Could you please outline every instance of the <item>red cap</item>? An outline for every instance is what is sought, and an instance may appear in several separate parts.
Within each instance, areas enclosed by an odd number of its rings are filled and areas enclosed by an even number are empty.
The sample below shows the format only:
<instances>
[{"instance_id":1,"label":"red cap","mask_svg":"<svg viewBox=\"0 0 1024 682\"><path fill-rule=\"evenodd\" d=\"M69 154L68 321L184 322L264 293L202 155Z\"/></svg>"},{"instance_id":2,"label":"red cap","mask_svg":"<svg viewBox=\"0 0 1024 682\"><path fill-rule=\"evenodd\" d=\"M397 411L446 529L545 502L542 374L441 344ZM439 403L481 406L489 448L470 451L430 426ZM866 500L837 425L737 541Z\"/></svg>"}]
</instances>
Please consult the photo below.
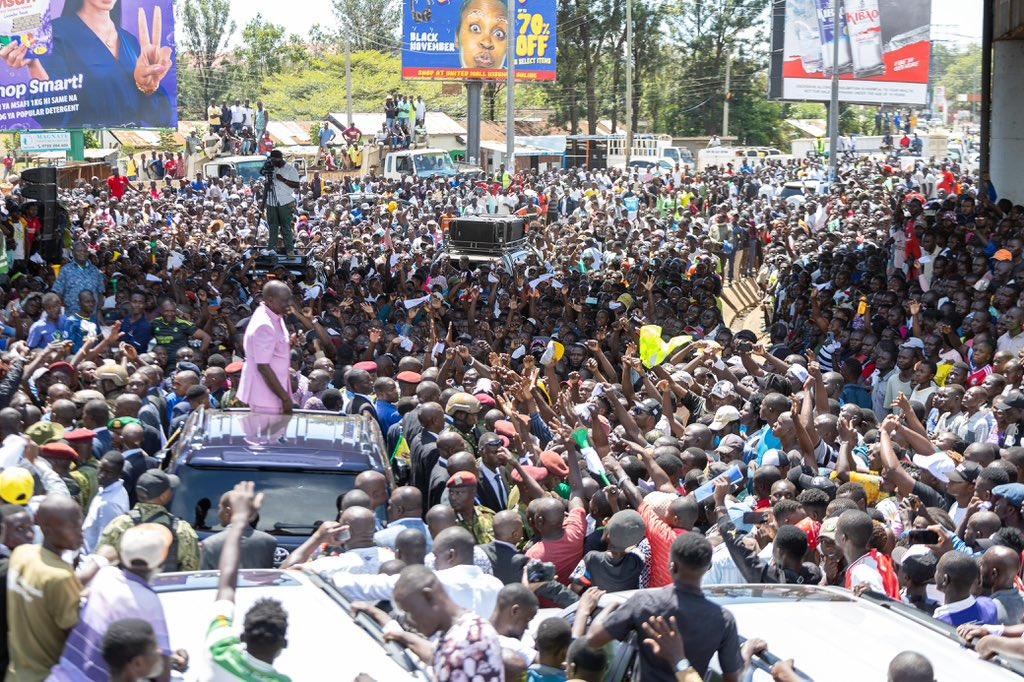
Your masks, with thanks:
<instances>
[{"instance_id":1,"label":"red cap","mask_svg":"<svg viewBox=\"0 0 1024 682\"><path fill-rule=\"evenodd\" d=\"M54 372L57 371L63 371L68 373L72 375L76 375L77 373L74 367L69 363L65 361L59 361L55 362L48 367L48 371Z\"/></svg>"},{"instance_id":2,"label":"red cap","mask_svg":"<svg viewBox=\"0 0 1024 682\"><path fill-rule=\"evenodd\" d=\"M378 368L376 363L372 361L362 361L353 365L353 369L366 371L367 372L376 372Z\"/></svg>"},{"instance_id":3,"label":"red cap","mask_svg":"<svg viewBox=\"0 0 1024 682\"><path fill-rule=\"evenodd\" d=\"M524 466L523 468L529 477L537 481L543 481L548 477L549 473L547 469L543 467L531 466ZM512 482L518 483L523 482L518 470L513 470L511 473Z\"/></svg>"},{"instance_id":4,"label":"red cap","mask_svg":"<svg viewBox=\"0 0 1024 682\"><path fill-rule=\"evenodd\" d=\"M474 395L482 405L489 407L496 407L497 403L493 397L486 393L481 392Z\"/></svg>"},{"instance_id":5,"label":"red cap","mask_svg":"<svg viewBox=\"0 0 1024 682\"><path fill-rule=\"evenodd\" d=\"M77 453L71 446L66 443L60 442L53 442L42 446L41 450L41 454L44 458L48 458L60 460L78 461L79 458Z\"/></svg>"},{"instance_id":6,"label":"red cap","mask_svg":"<svg viewBox=\"0 0 1024 682\"><path fill-rule=\"evenodd\" d=\"M517 432L514 425L510 421L504 420L497 420L494 425L494 432L507 438L514 438Z\"/></svg>"},{"instance_id":7,"label":"red cap","mask_svg":"<svg viewBox=\"0 0 1024 682\"><path fill-rule=\"evenodd\" d=\"M89 429L83 428L79 428L65 433L63 439L69 442L82 442L91 441L95 436L95 432Z\"/></svg>"},{"instance_id":8,"label":"red cap","mask_svg":"<svg viewBox=\"0 0 1024 682\"><path fill-rule=\"evenodd\" d=\"M225 367L225 373L228 374L240 373L243 369L244 363L240 361L236 361L229 364Z\"/></svg>"},{"instance_id":9,"label":"red cap","mask_svg":"<svg viewBox=\"0 0 1024 682\"><path fill-rule=\"evenodd\" d=\"M406 370L401 372L396 376L396 380L400 382L412 384L417 384L422 381L422 377L420 373Z\"/></svg>"},{"instance_id":10,"label":"red cap","mask_svg":"<svg viewBox=\"0 0 1024 682\"><path fill-rule=\"evenodd\" d=\"M540 459L541 465L549 471L553 475L559 478L563 479L567 477L569 472L569 468L566 462L558 453L549 450L541 453Z\"/></svg>"},{"instance_id":11,"label":"red cap","mask_svg":"<svg viewBox=\"0 0 1024 682\"><path fill-rule=\"evenodd\" d=\"M446 486L447 488L462 487L475 487L477 484L477 479L476 475L470 472L455 472L448 480Z\"/></svg>"}]
</instances>

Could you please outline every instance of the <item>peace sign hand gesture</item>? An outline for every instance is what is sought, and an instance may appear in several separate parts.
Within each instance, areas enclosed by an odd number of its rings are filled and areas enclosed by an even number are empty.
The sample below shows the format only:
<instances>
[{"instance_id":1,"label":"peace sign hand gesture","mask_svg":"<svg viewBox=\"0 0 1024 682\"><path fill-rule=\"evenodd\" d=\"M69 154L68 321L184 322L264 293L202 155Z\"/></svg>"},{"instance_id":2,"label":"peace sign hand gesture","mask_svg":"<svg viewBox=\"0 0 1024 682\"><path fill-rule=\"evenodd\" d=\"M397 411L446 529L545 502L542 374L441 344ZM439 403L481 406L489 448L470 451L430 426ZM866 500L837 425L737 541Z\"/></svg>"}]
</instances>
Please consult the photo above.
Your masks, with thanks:
<instances>
[{"instance_id":1,"label":"peace sign hand gesture","mask_svg":"<svg viewBox=\"0 0 1024 682\"><path fill-rule=\"evenodd\" d=\"M171 47L161 47L162 21L161 7L155 7L153 15L153 29L151 34L144 8L140 7L138 11L138 34L140 45L140 54L135 66L134 75L135 82L140 90L147 94L151 94L159 88L161 80L166 76L172 66L171 59Z\"/></svg>"}]
</instances>

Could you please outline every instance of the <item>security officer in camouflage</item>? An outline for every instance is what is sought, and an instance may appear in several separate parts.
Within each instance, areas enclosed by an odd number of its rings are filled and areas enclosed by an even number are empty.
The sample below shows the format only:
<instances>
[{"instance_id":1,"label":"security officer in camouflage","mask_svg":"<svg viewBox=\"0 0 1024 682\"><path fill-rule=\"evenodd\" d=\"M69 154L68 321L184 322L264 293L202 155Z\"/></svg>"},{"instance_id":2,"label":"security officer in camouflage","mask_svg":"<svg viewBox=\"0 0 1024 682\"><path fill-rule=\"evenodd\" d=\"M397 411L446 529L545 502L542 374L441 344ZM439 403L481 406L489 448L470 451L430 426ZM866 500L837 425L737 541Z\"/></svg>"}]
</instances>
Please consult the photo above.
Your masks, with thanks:
<instances>
[{"instance_id":1,"label":"security officer in camouflage","mask_svg":"<svg viewBox=\"0 0 1024 682\"><path fill-rule=\"evenodd\" d=\"M444 430L453 430L462 436L466 444L466 450L476 455L478 447L478 436L476 429L479 413L481 409L481 404L475 396L465 392L459 392L452 395L447 402L445 412L451 421Z\"/></svg>"},{"instance_id":2,"label":"security officer in camouflage","mask_svg":"<svg viewBox=\"0 0 1024 682\"><path fill-rule=\"evenodd\" d=\"M151 469L140 476L136 485L137 503L129 512L112 520L101 535L98 546L108 545L117 551L123 534L128 529L143 523L157 523L170 529L174 539L162 572L200 570L200 550L198 536L189 523L172 515L167 508L173 496L174 491L179 479L158 469Z\"/></svg>"},{"instance_id":3,"label":"security officer in camouflage","mask_svg":"<svg viewBox=\"0 0 1024 682\"><path fill-rule=\"evenodd\" d=\"M478 480L476 475L471 472L455 472L449 479L446 485L449 497L449 503L455 512L458 524L467 530L473 535L477 545L487 544L494 541L493 519L495 512L488 508L475 503Z\"/></svg>"}]
</instances>

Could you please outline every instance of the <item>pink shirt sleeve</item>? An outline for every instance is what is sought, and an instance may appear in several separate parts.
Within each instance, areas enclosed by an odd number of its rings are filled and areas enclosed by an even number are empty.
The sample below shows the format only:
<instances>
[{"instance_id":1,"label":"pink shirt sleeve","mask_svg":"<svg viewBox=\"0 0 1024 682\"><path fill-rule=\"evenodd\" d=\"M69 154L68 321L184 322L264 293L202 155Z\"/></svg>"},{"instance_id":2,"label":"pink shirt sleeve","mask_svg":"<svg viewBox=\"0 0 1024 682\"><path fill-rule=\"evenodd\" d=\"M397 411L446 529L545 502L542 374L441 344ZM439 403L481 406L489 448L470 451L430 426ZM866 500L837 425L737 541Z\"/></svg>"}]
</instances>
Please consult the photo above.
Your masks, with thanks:
<instances>
[{"instance_id":1,"label":"pink shirt sleeve","mask_svg":"<svg viewBox=\"0 0 1024 682\"><path fill-rule=\"evenodd\" d=\"M269 325L261 325L253 331L246 348L247 359L258 365L263 364L269 364L274 355L275 346L277 341L275 330Z\"/></svg>"}]
</instances>

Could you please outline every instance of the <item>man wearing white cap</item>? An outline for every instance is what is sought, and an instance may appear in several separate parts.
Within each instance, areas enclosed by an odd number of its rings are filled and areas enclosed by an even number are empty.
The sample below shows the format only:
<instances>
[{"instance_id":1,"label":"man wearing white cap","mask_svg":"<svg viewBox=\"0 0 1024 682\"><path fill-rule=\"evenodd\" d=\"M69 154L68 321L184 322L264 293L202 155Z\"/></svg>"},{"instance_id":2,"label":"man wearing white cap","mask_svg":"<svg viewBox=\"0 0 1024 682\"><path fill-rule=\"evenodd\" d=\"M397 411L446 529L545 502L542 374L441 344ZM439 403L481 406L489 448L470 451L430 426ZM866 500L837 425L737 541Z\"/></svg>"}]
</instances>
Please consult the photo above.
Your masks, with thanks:
<instances>
[{"instance_id":1,"label":"man wearing white cap","mask_svg":"<svg viewBox=\"0 0 1024 682\"><path fill-rule=\"evenodd\" d=\"M48 679L56 682L109 679L109 672L102 655L103 636L113 622L134 617L152 624L162 656L160 669L150 670L150 677L158 677L168 665L180 670L188 655L183 651L171 653L165 616L159 598L149 583L160 571L173 541L171 531L161 524L145 523L129 529L122 535L119 549L120 567L107 565L100 569L89 584L89 597L81 611L79 621L69 635L59 662L53 669Z\"/></svg>"}]
</instances>

